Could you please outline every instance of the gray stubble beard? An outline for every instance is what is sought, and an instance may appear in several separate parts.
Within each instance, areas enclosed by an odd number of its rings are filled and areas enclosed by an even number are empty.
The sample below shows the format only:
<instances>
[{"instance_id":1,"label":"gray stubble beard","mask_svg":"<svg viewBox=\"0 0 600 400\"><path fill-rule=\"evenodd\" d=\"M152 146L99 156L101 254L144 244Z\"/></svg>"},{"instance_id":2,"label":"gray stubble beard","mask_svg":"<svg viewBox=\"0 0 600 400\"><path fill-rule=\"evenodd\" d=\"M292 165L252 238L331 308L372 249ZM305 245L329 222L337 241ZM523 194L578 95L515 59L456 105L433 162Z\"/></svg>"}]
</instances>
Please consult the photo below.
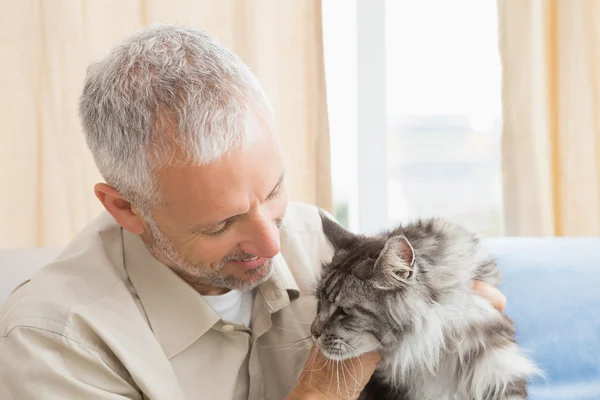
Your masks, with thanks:
<instances>
[{"instance_id":1,"label":"gray stubble beard","mask_svg":"<svg viewBox=\"0 0 600 400\"><path fill-rule=\"evenodd\" d=\"M252 279L248 280L242 280L220 274L228 262L234 260L243 260L253 256L246 253L229 255L219 262L219 264L213 269L209 269L199 262L193 262L182 255L174 246L170 240L158 227L152 219L148 218L146 221L149 228L152 243L145 243L148 250L156 259L162 262L169 267L182 278L189 283L205 284L218 288L223 288L242 291L252 289L270 278L273 270L272 265L272 259L268 259L264 264L255 269L245 272L249 276L254 276L264 273L264 276L257 280Z\"/></svg>"}]
</instances>

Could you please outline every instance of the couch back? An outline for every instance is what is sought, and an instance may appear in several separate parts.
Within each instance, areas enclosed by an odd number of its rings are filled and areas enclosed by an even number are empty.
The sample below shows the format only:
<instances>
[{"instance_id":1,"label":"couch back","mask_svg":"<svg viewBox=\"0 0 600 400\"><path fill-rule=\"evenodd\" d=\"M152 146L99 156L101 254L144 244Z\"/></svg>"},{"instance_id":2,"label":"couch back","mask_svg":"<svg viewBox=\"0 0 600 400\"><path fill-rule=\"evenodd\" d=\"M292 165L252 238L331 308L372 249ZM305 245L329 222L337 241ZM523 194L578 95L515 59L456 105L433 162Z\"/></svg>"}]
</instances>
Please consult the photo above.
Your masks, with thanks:
<instances>
[{"instance_id":1,"label":"couch back","mask_svg":"<svg viewBox=\"0 0 600 400\"><path fill-rule=\"evenodd\" d=\"M507 297L506 313L515 322L518 342L547 374L547 380L532 382L530 389L530 400L600 400L600 238L499 238L485 240L484 243L496 257L504 276L501 289Z\"/></svg>"},{"instance_id":2,"label":"couch back","mask_svg":"<svg viewBox=\"0 0 600 400\"><path fill-rule=\"evenodd\" d=\"M20 249L0 249L0 307L15 287L28 279L41 268L58 256L60 249L56 248L24 248Z\"/></svg>"}]
</instances>

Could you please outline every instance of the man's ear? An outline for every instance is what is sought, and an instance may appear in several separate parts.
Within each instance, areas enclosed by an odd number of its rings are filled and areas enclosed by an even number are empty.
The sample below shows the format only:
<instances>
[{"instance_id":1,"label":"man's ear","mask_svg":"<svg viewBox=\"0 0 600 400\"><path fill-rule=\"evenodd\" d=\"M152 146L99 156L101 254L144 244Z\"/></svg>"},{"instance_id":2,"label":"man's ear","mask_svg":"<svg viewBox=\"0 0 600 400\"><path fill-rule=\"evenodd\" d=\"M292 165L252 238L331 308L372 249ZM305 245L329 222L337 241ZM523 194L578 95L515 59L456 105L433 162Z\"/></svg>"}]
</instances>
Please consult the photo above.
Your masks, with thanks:
<instances>
[{"instance_id":1,"label":"man's ear","mask_svg":"<svg viewBox=\"0 0 600 400\"><path fill-rule=\"evenodd\" d=\"M378 288L386 290L393 290L408 284L414 279L414 275L416 268L415 261L415 253L413 247L404 235L391 236L387 241L382 252L375 263L373 281L374 285Z\"/></svg>"},{"instance_id":2,"label":"man's ear","mask_svg":"<svg viewBox=\"0 0 600 400\"><path fill-rule=\"evenodd\" d=\"M145 225L139 211L134 208L131 203L126 200L112 187L104 183L99 183L95 185L94 190L96 196L105 208L113 217L121 227L135 234L142 235L145 230Z\"/></svg>"},{"instance_id":3,"label":"man's ear","mask_svg":"<svg viewBox=\"0 0 600 400\"><path fill-rule=\"evenodd\" d=\"M322 222L323 231L326 237L335 250L351 248L358 237L354 234L343 227L327 215L324 211L320 210L319 212Z\"/></svg>"}]
</instances>

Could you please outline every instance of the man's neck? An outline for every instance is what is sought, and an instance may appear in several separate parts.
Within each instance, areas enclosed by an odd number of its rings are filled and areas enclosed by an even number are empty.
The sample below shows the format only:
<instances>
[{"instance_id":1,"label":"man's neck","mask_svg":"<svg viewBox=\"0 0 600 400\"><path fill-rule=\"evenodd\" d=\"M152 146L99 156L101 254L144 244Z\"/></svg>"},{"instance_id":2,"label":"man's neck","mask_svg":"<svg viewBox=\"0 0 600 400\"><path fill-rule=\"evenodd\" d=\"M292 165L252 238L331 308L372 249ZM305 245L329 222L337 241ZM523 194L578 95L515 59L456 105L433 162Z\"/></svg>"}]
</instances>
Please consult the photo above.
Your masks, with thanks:
<instances>
[{"instance_id":1,"label":"man's neck","mask_svg":"<svg viewBox=\"0 0 600 400\"><path fill-rule=\"evenodd\" d=\"M191 283L186 280L186 282L202 295L211 296L213 296L222 295L231 291L231 289L223 288L217 288L207 285L195 283ZM182 279L184 279L185 280L186 279L182 277Z\"/></svg>"}]
</instances>

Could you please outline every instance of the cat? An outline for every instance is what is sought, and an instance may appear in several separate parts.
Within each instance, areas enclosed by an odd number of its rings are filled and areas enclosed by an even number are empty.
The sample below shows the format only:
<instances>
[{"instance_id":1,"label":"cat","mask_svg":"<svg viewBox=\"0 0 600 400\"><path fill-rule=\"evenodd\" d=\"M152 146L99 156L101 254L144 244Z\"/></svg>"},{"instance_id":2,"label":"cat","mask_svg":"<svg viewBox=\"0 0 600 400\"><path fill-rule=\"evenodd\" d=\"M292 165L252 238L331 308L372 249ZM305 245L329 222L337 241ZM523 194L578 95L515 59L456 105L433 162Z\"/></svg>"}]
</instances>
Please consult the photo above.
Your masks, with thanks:
<instances>
[{"instance_id":1,"label":"cat","mask_svg":"<svg viewBox=\"0 0 600 400\"><path fill-rule=\"evenodd\" d=\"M321 211L324 234L334 249L332 260L323 264L322 273L316 286L317 314L311 326L312 339L327 358L338 361L376 350L382 357L373 376L358 399L431 400L455 399L476 400L519 400L527 398L527 383L530 378L542 374L538 367L521 352L515 341L513 321L472 290L472 280L480 280L496 286L500 283L500 273L494 260L481 246L477 237L459 225L440 218L422 219L375 236L354 235Z\"/></svg>"}]
</instances>

